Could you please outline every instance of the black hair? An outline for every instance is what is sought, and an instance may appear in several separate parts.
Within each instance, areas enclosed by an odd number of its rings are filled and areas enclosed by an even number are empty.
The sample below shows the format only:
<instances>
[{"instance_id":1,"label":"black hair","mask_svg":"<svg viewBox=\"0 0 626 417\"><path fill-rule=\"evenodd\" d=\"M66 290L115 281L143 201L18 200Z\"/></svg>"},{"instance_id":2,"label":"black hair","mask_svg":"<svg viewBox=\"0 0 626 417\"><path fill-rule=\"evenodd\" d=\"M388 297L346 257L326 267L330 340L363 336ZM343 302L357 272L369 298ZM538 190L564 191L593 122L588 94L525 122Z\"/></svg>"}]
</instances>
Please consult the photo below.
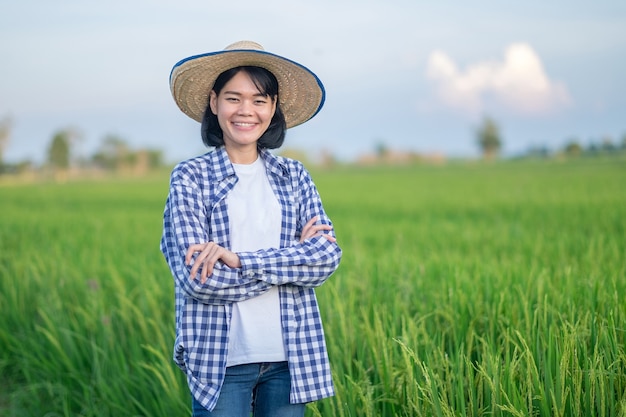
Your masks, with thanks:
<instances>
[{"instance_id":1,"label":"black hair","mask_svg":"<svg viewBox=\"0 0 626 417\"><path fill-rule=\"evenodd\" d=\"M217 78L212 89L218 96L227 82L231 80L236 74L242 71L249 75L251 79L261 94L276 100L276 109L273 117L267 130L262 134L257 143L258 149L277 149L283 144L286 133L286 123L278 98L279 87L278 82L273 73L264 68L253 66L240 66L222 72ZM201 128L201 135L204 144L209 147L217 147L224 145L223 132L219 125L217 117L211 110L209 100L202 119Z\"/></svg>"}]
</instances>

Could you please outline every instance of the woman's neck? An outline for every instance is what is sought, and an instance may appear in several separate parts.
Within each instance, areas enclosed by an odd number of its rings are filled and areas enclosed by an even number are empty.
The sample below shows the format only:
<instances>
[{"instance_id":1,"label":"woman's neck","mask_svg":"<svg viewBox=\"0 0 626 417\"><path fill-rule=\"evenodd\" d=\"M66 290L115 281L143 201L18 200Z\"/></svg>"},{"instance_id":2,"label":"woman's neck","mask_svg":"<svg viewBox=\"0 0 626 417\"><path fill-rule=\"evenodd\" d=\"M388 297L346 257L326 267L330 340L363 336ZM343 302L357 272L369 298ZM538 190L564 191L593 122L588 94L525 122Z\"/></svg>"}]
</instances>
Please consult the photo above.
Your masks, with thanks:
<instances>
[{"instance_id":1,"label":"woman's neck","mask_svg":"<svg viewBox=\"0 0 626 417\"><path fill-rule=\"evenodd\" d=\"M238 164L250 164L254 163L257 159L259 154L258 149L256 147L238 148L226 147L225 149L228 155L231 162Z\"/></svg>"}]
</instances>

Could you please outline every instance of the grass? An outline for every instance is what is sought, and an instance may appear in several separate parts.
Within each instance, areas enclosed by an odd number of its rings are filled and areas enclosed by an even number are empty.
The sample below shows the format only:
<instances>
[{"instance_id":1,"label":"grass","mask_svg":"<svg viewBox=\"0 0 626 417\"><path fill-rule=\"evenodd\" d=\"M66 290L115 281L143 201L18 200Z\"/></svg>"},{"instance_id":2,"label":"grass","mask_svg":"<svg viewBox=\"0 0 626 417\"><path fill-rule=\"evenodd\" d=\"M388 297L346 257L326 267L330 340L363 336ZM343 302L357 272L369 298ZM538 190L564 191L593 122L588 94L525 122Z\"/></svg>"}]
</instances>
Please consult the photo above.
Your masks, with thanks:
<instances>
[{"instance_id":1,"label":"grass","mask_svg":"<svg viewBox=\"0 0 626 417\"><path fill-rule=\"evenodd\" d=\"M341 167L312 173L335 225L345 255L339 270L318 292L338 395L308 406L308 416L626 416L626 303L622 302L626 289L626 165L622 160L590 159L570 162L518 162L370 168ZM0 187L0 309L0 414L10 416L159 416L188 415L188 394L183 376L170 361L174 329L172 280L158 250L163 204L167 189L167 174L151 178L62 184L38 184Z\"/></svg>"}]
</instances>

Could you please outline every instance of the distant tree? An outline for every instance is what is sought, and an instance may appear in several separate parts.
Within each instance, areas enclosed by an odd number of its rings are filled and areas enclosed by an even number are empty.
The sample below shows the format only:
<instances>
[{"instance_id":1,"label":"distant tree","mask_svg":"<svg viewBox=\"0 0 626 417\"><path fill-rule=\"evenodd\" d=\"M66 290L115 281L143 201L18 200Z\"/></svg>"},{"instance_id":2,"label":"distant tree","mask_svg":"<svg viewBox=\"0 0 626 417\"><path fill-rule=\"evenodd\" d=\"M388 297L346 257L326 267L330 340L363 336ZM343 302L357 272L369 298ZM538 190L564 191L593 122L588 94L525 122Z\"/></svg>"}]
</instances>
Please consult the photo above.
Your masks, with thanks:
<instances>
[{"instance_id":1,"label":"distant tree","mask_svg":"<svg viewBox=\"0 0 626 417\"><path fill-rule=\"evenodd\" d=\"M12 126L12 122L11 118L7 116L0 121L0 174L3 170L4 162L4 153L8 145L10 137Z\"/></svg>"},{"instance_id":2,"label":"distant tree","mask_svg":"<svg viewBox=\"0 0 626 417\"><path fill-rule=\"evenodd\" d=\"M626 150L626 132L622 137L620 148L623 150Z\"/></svg>"},{"instance_id":3,"label":"distant tree","mask_svg":"<svg viewBox=\"0 0 626 417\"><path fill-rule=\"evenodd\" d=\"M569 156L578 156L582 153L583 149L579 142L576 140L572 140L566 144L564 148L564 153Z\"/></svg>"},{"instance_id":4,"label":"distant tree","mask_svg":"<svg viewBox=\"0 0 626 417\"><path fill-rule=\"evenodd\" d=\"M14 165L15 172L19 174L34 170L34 165L32 161L28 160L22 160Z\"/></svg>"},{"instance_id":5,"label":"distant tree","mask_svg":"<svg viewBox=\"0 0 626 417\"><path fill-rule=\"evenodd\" d=\"M492 159L497 156L502 146L502 141L499 127L493 119L489 117L485 117L481 125L477 131L477 142L485 159Z\"/></svg>"},{"instance_id":6,"label":"distant tree","mask_svg":"<svg viewBox=\"0 0 626 417\"><path fill-rule=\"evenodd\" d=\"M96 164L105 169L112 170L118 170L133 163L134 156L125 140L119 136L115 135L108 135L105 136L99 149L92 157L92 161Z\"/></svg>"},{"instance_id":7,"label":"distant tree","mask_svg":"<svg viewBox=\"0 0 626 417\"><path fill-rule=\"evenodd\" d=\"M376 142L375 149L375 153L378 158L381 159L385 158L389 153L390 151L388 146L384 139L378 139Z\"/></svg>"},{"instance_id":8,"label":"distant tree","mask_svg":"<svg viewBox=\"0 0 626 417\"><path fill-rule=\"evenodd\" d=\"M91 162L96 166L106 170L130 172L136 174L142 174L149 170L161 168L164 164L164 159L162 150L156 149L143 148L136 150L131 149L126 140L120 136L113 134L108 134L102 140L101 144L96 153L91 156Z\"/></svg>"},{"instance_id":9,"label":"distant tree","mask_svg":"<svg viewBox=\"0 0 626 417\"><path fill-rule=\"evenodd\" d=\"M136 174L144 174L150 170L158 169L163 166L163 160L162 151L158 150L148 149L143 148L136 151L131 152L132 157L126 158L129 162L128 168L132 168L132 171Z\"/></svg>"},{"instance_id":10,"label":"distant tree","mask_svg":"<svg viewBox=\"0 0 626 417\"><path fill-rule=\"evenodd\" d=\"M82 140L82 133L77 128L71 127L67 127L56 132L53 136L48 149L48 156L47 160L49 165L54 168L64 170L69 168L72 163L72 150L77 142L78 141Z\"/></svg>"},{"instance_id":11,"label":"distant tree","mask_svg":"<svg viewBox=\"0 0 626 417\"><path fill-rule=\"evenodd\" d=\"M61 130L54 135L48 150L48 162L54 169L64 170L69 168L70 162L70 152L71 132L68 130Z\"/></svg>"},{"instance_id":12,"label":"distant tree","mask_svg":"<svg viewBox=\"0 0 626 417\"><path fill-rule=\"evenodd\" d=\"M148 155L148 164L150 169L157 169L163 166L164 165L163 154L162 150L150 149L146 150L146 151Z\"/></svg>"}]
</instances>

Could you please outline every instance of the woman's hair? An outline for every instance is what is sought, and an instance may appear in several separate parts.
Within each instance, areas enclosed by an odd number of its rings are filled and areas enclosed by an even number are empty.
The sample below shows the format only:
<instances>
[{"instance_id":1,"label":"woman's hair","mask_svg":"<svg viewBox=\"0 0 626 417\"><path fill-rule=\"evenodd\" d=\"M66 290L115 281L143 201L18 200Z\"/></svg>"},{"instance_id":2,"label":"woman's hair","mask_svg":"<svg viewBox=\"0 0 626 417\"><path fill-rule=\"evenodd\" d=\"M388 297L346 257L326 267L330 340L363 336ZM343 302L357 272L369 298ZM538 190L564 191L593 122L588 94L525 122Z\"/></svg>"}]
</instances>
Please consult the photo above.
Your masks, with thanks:
<instances>
[{"instance_id":1,"label":"woman's hair","mask_svg":"<svg viewBox=\"0 0 626 417\"><path fill-rule=\"evenodd\" d=\"M272 99L276 99L276 109L273 117L267 130L262 134L257 143L258 149L277 149L283 144L286 132L286 122L279 103L278 96L279 88L277 79L270 71L260 67L250 66L240 66L225 71L218 76L212 88L216 95L219 95L225 84L233 78L238 72L242 71L249 75L249 76L261 94ZM218 147L224 144L222 128L219 125L217 117L210 109L210 99L205 110L201 125L201 133L202 139L205 145L211 147Z\"/></svg>"}]
</instances>

